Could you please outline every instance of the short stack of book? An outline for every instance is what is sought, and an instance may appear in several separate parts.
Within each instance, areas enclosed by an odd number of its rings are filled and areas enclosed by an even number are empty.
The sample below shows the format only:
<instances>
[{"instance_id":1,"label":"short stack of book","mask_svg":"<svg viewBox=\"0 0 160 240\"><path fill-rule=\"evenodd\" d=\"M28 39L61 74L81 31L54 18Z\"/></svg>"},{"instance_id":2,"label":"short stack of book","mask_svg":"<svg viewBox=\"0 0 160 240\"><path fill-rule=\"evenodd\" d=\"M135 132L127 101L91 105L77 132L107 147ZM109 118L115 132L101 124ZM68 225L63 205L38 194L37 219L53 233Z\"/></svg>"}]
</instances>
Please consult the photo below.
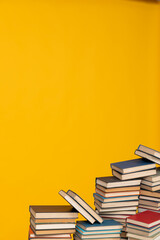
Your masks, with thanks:
<instances>
[{"instance_id":1,"label":"short stack of book","mask_svg":"<svg viewBox=\"0 0 160 240\"><path fill-rule=\"evenodd\" d=\"M127 222L126 229L128 240L159 240L160 238L160 213L158 213L151 211L144 211L146 212L139 213L135 215L128 218L127 217Z\"/></svg>"},{"instance_id":2,"label":"short stack of book","mask_svg":"<svg viewBox=\"0 0 160 240\"><path fill-rule=\"evenodd\" d=\"M112 171L113 175L114 176L121 180L128 180L132 179L141 178L149 176L156 174L156 164L147 159L141 158L137 159L119 162L111 164Z\"/></svg>"},{"instance_id":3,"label":"short stack of book","mask_svg":"<svg viewBox=\"0 0 160 240\"><path fill-rule=\"evenodd\" d=\"M160 152L150 148L143 145L139 145L138 149L135 151L135 153L136 155L149 160L156 163L160 165Z\"/></svg>"},{"instance_id":4,"label":"short stack of book","mask_svg":"<svg viewBox=\"0 0 160 240\"><path fill-rule=\"evenodd\" d=\"M29 240L33 239L38 240L46 240L49 236L49 239L58 240L66 240L71 239L71 234L75 233L75 221L78 217L78 213L73 207L69 206L66 206L60 205L58 206L30 206L30 225L29 236Z\"/></svg>"},{"instance_id":5,"label":"short stack of book","mask_svg":"<svg viewBox=\"0 0 160 240\"><path fill-rule=\"evenodd\" d=\"M97 239L115 240L119 240L121 239L120 236L122 228L122 224L114 220L104 220L102 224L96 223L92 224L87 221L78 221L76 227L76 232L74 236L74 239L77 240L87 240L92 239L99 240Z\"/></svg>"}]
</instances>

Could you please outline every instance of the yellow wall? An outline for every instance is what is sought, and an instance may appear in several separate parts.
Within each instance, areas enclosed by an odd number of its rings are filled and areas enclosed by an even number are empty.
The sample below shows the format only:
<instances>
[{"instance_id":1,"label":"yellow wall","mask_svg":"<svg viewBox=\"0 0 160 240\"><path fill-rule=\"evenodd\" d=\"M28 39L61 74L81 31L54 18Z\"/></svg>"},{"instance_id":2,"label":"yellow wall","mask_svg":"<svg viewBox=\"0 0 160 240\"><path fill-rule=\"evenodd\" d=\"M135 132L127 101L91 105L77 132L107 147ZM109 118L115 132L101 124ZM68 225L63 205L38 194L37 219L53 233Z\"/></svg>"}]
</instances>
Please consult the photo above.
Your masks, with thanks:
<instances>
[{"instance_id":1,"label":"yellow wall","mask_svg":"<svg viewBox=\"0 0 160 240\"><path fill-rule=\"evenodd\" d=\"M0 176L1 195L0 200L0 240L6 240L13 239L18 240L27 239L29 220L29 204L65 204L64 200L58 195L58 191L71 189L82 195L93 207L93 195L96 176L107 176L111 173L109 164L112 162L126 160L134 158L134 150L141 143L160 150L159 106L160 48L160 4L150 1L114 0L87 0L19 1L0 1L0 157L1 161Z\"/></svg>"}]
</instances>

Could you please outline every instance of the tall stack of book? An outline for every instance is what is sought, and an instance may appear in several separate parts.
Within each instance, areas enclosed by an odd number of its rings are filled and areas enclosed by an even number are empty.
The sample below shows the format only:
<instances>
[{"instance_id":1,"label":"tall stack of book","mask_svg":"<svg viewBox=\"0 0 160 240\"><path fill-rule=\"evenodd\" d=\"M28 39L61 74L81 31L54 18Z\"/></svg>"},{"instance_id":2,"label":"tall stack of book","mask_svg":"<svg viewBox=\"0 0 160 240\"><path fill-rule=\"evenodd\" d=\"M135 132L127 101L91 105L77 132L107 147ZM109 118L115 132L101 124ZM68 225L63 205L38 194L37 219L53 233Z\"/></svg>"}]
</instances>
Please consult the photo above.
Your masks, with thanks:
<instances>
[{"instance_id":1,"label":"tall stack of book","mask_svg":"<svg viewBox=\"0 0 160 240\"><path fill-rule=\"evenodd\" d=\"M138 211L141 212L148 210L150 210L160 212L160 167L158 167L155 175L150 176L146 177L143 178L141 184L141 188L139 200L139 206ZM142 145L139 145L138 149L135 152L136 155L144 157L153 162L160 164L160 152L157 151Z\"/></svg>"},{"instance_id":2,"label":"tall stack of book","mask_svg":"<svg viewBox=\"0 0 160 240\"><path fill-rule=\"evenodd\" d=\"M29 236L29 240L33 239L40 240L52 239L55 240L66 240L71 239L71 234L75 233L75 221L78 217L78 213L73 207L69 206L65 206L61 205L57 206L53 205L55 206L30 206L30 225Z\"/></svg>"},{"instance_id":3,"label":"tall stack of book","mask_svg":"<svg viewBox=\"0 0 160 240\"><path fill-rule=\"evenodd\" d=\"M122 223L125 223L125 219L129 216L135 214L138 206L138 199L140 190L140 186L141 180L139 179L132 180L122 181L113 176L111 177L102 177L96 178L96 187L95 192L97 192L93 194L94 198L94 203L98 213L103 219L113 219L118 221Z\"/></svg>"},{"instance_id":4,"label":"tall stack of book","mask_svg":"<svg viewBox=\"0 0 160 240\"><path fill-rule=\"evenodd\" d=\"M94 200L96 209L100 216L104 219L114 219L122 223L123 223L124 227L121 236L124 239L126 239L126 234L124 229L125 225L126 218L130 216L135 214L138 207L139 196L140 192L140 185L142 177L149 176L156 173L156 164L146 159L140 159L136 159L125 161L115 163L111 164L112 171L114 176L112 177L102 177L96 179L96 193L94 193Z\"/></svg>"},{"instance_id":5,"label":"tall stack of book","mask_svg":"<svg viewBox=\"0 0 160 240\"><path fill-rule=\"evenodd\" d=\"M96 223L92 224L87 221L78 221L76 227L76 232L74 236L74 239L77 240L86 240L93 239L97 240L101 239L112 240L119 240L121 239L120 236L122 228L122 224L114 220L104 220L102 224Z\"/></svg>"},{"instance_id":6,"label":"tall stack of book","mask_svg":"<svg viewBox=\"0 0 160 240\"><path fill-rule=\"evenodd\" d=\"M160 212L160 167L158 168L157 169L157 174L152 176L147 177L142 179L141 186L141 188L139 200L139 204L138 211L141 212L142 212L146 210L150 210Z\"/></svg>"},{"instance_id":7,"label":"tall stack of book","mask_svg":"<svg viewBox=\"0 0 160 240\"><path fill-rule=\"evenodd\" d=\"M158 213L150 211L145 211L145 212L137 214L128 218L127 219L127 225L126 229L128 240L159 240L160 238L160 213Z\"/></svg>"}]
</instances>

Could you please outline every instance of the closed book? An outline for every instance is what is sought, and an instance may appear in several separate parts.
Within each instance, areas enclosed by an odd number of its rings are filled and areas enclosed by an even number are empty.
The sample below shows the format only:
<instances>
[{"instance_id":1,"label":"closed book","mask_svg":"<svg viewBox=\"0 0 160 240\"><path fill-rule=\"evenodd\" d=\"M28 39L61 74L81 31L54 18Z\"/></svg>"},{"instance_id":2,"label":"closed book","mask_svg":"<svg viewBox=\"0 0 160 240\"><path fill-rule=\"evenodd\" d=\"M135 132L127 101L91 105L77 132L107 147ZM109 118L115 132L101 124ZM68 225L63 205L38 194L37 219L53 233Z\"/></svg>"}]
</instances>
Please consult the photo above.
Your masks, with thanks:
<instances>
[{"instance_id":1,"label":"closed book","mask_svg":"<svg viewBox=\"0 0 160 240\"><path fill-rule=\"evenodd\" d=\"M125 161L113 163L111 164L111 168L116 171L122 173L120 174L124 174L138 172L146 170L149 170L154 168L157 166L154 163L146 159L140 158L138 159L136 159Z\"/></svg>"},{"instance_id":2,"label":"closed book","mask_svg":"<svg viewBox=\"0 0 160 240\"><path fill-rule=\"evenodd\" d=\"M40 219L49 218L47 219L52 218L70 218L74 219L78 218L78 213L74 208L70 206L59 205L43 206L40 205L36 206L30 206L29 210L33 217L36 218L42 218Z\"/></svg>"},{"instance_id":3,"label":"closed book","mask_svg":"<svg viewBox=\"0 0 160 240\"><path fill-rule=\"evenodd\" d=\"M138 148L138 150L142 151L149 154L154 156L160 159L160 152L151 148L145 146L140 144Z\"/></svg>"},{"instance_id":4,"label":"closed book","mask_svg":"<svg viewBox=\"0 0 160 240\"><path fill-rule=\"evenodd\" d=\"M48 230L37 230L32 227L34 226L31 226L32 229L35 235L40 236L41 235L45 235L60 234L71 234L75 233L75 228L73 229L62 229Z\"/></svg>"},{"instance_id":5,"label":"closed book","mask_svg":"<svg viewBox=\"0 0 160 240\"><path fill-rule=\"evenodd\" d=\"M131 216L128 218L127 219L127 223L130 223L149 228L154 226L160 224L160 213L158 213L151 211L144 211L146 212L139 213L133 216Z\"/></svg>"},{"instance_id":6,"label":"closed book","mask_svg":"<svg viewBox=\"0 0 160 240\"><path fill-rule=\"evenodd\" d=\"M103 208L105 209L101 208L95 201L95 206L97 209L99 213L106 212L121 211L129 210L133 210L136 211L137 207L138 206L129 206L119 207L119 206L111 208Z\"/></svg>"},{"instance_id":7,"label":"closed book","mask_svg":"<svg viewBox=\"0 0 160 240\"><path fill-rule=\"evenodd\" d=\"M139 199L139 204L144 205L152 206L153 207L160 208L160 202L150 201L142 199Z\"/></svg>"},{"instance_id":8,"label":"closed book","mask_svg":"<svg viewBox=\"0 0 160 240\"><path fill-rule=\"evenodd\" d=\"M45 224L39 223L41 224L35 224L33 220L31 218L30 224L31 222L31 226L33 226L35 230L52 230L57 229L55 230L60 229L71 229L75 228L75 223L53 223Z\"/></svg>"},{"instance_id":9,"label":"closed book","mask_svg":"<svg viewBox=\"0 0 160 240\"><path fill-rule=\"evenodd\" d=\"M145 207L138 207L138 212L140 212L138 213L143 212L148 210L150 210ZM160 209L159 211L157 210L151 210L159 213L160 213Z\"/></svg>"},{"instance_id":10,"label":"closed book","mask_svg":"<svg viewBox=\"0 0 160 240\"><path fill-rule=\"evenodd\" d=\"M116 233L108 234L110 233L106 234L98 234L94 235L96 234L92 235L83 235L78 232L76 232L76 236L77 235L82 239L92 239L103 238L107 238L105 239L110 238L116 238L120 237L120 233Z\"/></svg>"},{"instance_id":11,"label":"closed book","mask_svg":"<svg viewBox=\"0 0 160 240\"><path fill-rule=\"evenodd\" d=\"M84 230L87 231L101 230L114 229L122 229L122 224L121 224L118 222L114 220L104 220L103 223L99 224L100 223L94 223L93 225L91 224L87 221L77 221L77 226L78 226Z\"/></svg>"},{"instance_id":12,"label":"closed book","mask_svg":"<svg viewBox=\"0 0 160 240\"><path fill-rule=\"evenodd\" d=\"M127 227L138 230L140 230L140 231L149 233L158 229L159 229L160 226L158 225L148 228L136 225L129 223L127 223L126 226Z\"/></svg>"},{"instance_id":13,"label":"closed book","mask_svg":"<svg viewBox=\"0 0 160 240\"><path fill-rule=\"evenodd\" d=\"M123 174L120 173L114 170L113 171L113 175L121 180L125 180L132 179L141 178L147 176L153 175L156 174L156 167L155 169L142 171L133 173Z\"/></svg>"},{"instance_id":14,"label":"closed book","mask_svg":"<svg viewBox=\"0 0 160 240\"><path fill-rule=\"evenodd\" d=\"M110 238L96 238L96 240L122 240L119 236L118 238L116 237L117 238L110 237L112 238L108 237ZM75 234L74 236L74 240L81 240L81 238ZM91 238L90 240L92 240Z\"/></svg>"},{"instance_id":15,"label":"closed book","mask_svg":"<svg viewBox=\"0 0 160 240\"><path fill-rule=\"evenodd\" d=\"M133 191L127 192L123 191L125 192L120 192L106 193L98 189L96 189L96 193L102 196L103 197L107 198L108 196L108 198L111 197L117 197L128 196L139 195L140 191Z\"/></svg>"},{"instance_id":16,"label":"closed book","mask_svg":"<svg viewBox=\"0 0 160 240\"><path fill-rule=\"evenodd\" d=\"M83 215L81 216L85 216L83 217L85 218L90 222L93 224L96 220L92 216L89 212L85 211L87 210L85 209L76 201L68 194L64 191L62 190L58 192L60 193L59 194L70 204L79 212Z\"/></svg>"},{"instance_id":17,"label":"closed book","mask_svg":"<svg viewBox=\"0 0 160 240\"><path fill-rule=\"evenodd\" d=\"M160 203L160 199L158 198L150 197L142 195L141 194L139 198L142 199L156 202Z\"/></svg>"},{"instance_id":18,"label":"closed book","mask_svg":"<svg viewBox=\"0 0 160 240\"><path fill-rule=\"evenodd\" d=\"M160 240L160 235L159 234L153 237L149 237L137 235L132 233L127 233L128 240L136 240L134 239L143 240Z\"/></svg>"},{"instance_id":19,"label":"closed book","mask_svg":"<svg viewBox=\"0 0 160 240\"><path fill-rule=\"evenodd\" d=\"M151 232L143 231L131 228L127 227L126 230L127 232L132 233L138 235L146 236L147 237L151 237L159 233L160 229L159 227L155 230Z\"/></svg>"},{"instance_id":20,"label":"closed book","mask_svg":"<svg viewBox=\"0 0 160 240\"><path fill-rule=\"evenodd\" d=\"M150 191L156 191L160 190L160 185L151 187L152 186L148 186L144 184L141 184L141 189L144 189Z\"/></svg>"},{"instance_id":21,"label":"closed book","mask_svg":"<svg viewBox=\"0 0 160 240\"><path fill-rule=\"evenodd\" d=\"M65 240L69 239L67 240L71 239L71 235L69 234L59 234L55 235L57 234L49 235L44 235L42 236L44 237L35 235L30 226L29 228L29 239L46 240L46 239L50 240L48 239L58 240L62 240L67 239Z\"/></svg>"},{"instance_id":22,"label":"closed book","mask_svg":"<svg viewBox=\"0 0 160 240\"><path fill-rule=\"evenodd\" d=\"M152 182L148 181L143 179L141 183L142 184L152 187L158 186L159 185L160 187L160 181Z\"/></svg>"},{"instance_id":23,"label":"closed book","mask_svg":"<svg viewBox=\"0 0 160 240\"><path fill-rule=\"evenodd\" d=\"M114 215L114 214L101 214L101 217L104 218L106 217L114 218L114 219L120 218L120 219L126 219L128 217L132 215L121 215L119 214L119 215ZM133 215L133 214L132 214Z\"/></svg>"},{"instance_id":24,"label":"closed book","mask_svg":"<svg viewBox=\"0 0 160 240\"><path fill-rule=\"evenodd\" d=\"M156 157L146 153L139 150L136 150L135 153L136 155L149 160L152 162L156 163L160 165L160 159Z\"/></svg>"},{"instance_id":25,"label":"closed book","mask_svg":"<svg viewBox=\"0 0 160 240\"><path fill-rule=\"evenodd\" d=\"M117 211L103 212L99 214L102 215L122 215L120 216L124 215L128 215L128 216L136 214L136 210L133 211L131 210L126 211L128 210L124 211L126 210L122 211Z\"/></svg>"},{"instance_id":26,"label":"closed book","mask_svg":"<svg viewBox=\"0 0 160 240\"><path fill-rule=\"evenodd\" d=\"M75 219L73 218L74 219L65 218L67 219L57 218L51 218L47 219L46 217L46 219L42 218L43 219L39 218L34 218L31 213L31 216L30 216L32 220L36 223L75 223Z\"/></svg>"},{"instance_id":27,"label":"closed book","mask_svg":"<svg viewBox=\"0 0 160 240\"><path fill-rule=\"evenodd\" d=\"M139 196L139 195L128 196L120 197L111 197L105 198L100 195L96 193L92 195L95 197L94 198L100 201L101 202L105 203L110 202L116 202L125 201L134 200L138 200Z\"/></svg>"},{"instance_id":28,"label":"closed book","mask_svg":"<svg viewBox=\"0 0 160 240\"><path fill-rule=\"evenodd\" d=\"M108 193L117 192L121 192L128 191L126 192L135 191L139 191L140 190L140 186L138 185L139 186L126 187L122 187L110 188L106 188L101 186L97 184L96 187L98 189L102 191Z\"/></svg>"},{"instance_id":29,"label":"closed book","mask_svg":"<svg viewBox=\"0 0 160 240\"><path fill-rule=\"evenodd\" d=\"M117 202L107 203L103 203L96 199L95 198L95 202L102 208L110 208L117 207L118 204L119 207L123 206L127 206L125 205L130 206L138 206L138 201L134 200L136 201L127 201Z\"/></svg>"},{"instance_id":30,"label":"closed book","mask_svg":"<svg viewBox=\"0 0 160 240\"><path fill-rule=\"evenodd\" d=\"M144 180L150 181L151 182L155 182L160 181L160 167L157 167L156 170L156 174L154 175L149 176L144 178Z\"/></svg>"},{"instance_id":31,"label":"closed book","mask_svg":"<svg viewBox=\"0 0 160 240\"><path fill-rule=\"evenodd\" d=\"M74 192L70 190L66 192L68 193L67 194L80 204L87 212L89 212L90 215L96 220L100 223L104 222L103 221L103 219L89 206L79 195Z\"/></svg>"},{"instance_id":32,"label":"closed book","mask_svg":"<svg viewBox=\"0 0 160 240\"><path fill-rule=\"evenodd\" d=\"M140 190L140 194L142 195L149 196L153 197L160 198L160 191L152 192L153 191Z\"/></svg>"},{"instance_id":33,"label":"closed book","mask_svg":"<svg viewBox=\"0 0 160 240\"><path fill-rule=\"evenodd\" d=\"M142 208L147 208L148 210L155 211L159 211L160 209L159 207L156 207L142 204L139 203L139 207Z\"/></svg>"},{"instance_id":34,"label":"closed book","mask_svg":"<svg viewBox=\"0 0 160 240\"><path fill-rule=\"evenodd\" d=\"M94 235L101 234L107 234L110 233L108 234L115 233L120 233L121 231L121 229L112 229L102 230L90 231L86 231L81 228L82 227L76 226L76 231L77 231L81 234L85 236L86 235L91 235L96 234Z\"/></svg>"},{"instance_id":35,"label":"closed book","mask_svg":"<svg viewBox=\"0 0 160 240\"><path fill-rule=\"evenodd\" d=\"M132 180L126 181L121 181L117 178L113 176L108 176L110 177L102 177L96 178L96 184L97 184L106 188L124 187L131 186L136 186L140 185L141 181L141 179Z\"/></svg>"}]
</instances>

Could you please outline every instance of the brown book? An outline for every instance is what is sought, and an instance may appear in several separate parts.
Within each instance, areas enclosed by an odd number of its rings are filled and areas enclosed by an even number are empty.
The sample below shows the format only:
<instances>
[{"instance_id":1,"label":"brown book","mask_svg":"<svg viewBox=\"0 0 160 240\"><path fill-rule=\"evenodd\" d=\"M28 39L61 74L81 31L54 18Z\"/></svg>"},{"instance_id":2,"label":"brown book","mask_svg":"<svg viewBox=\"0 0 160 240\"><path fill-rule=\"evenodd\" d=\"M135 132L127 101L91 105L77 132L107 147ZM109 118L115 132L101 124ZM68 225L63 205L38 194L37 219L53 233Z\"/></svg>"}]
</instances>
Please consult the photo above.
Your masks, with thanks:
<instances>
[{"instance_id":1,"label":"brown book","mask_svg":"<svg viewBox=\"0 0 160 240\"><path fill-rule=\"evenodd\" d=\"M100 195L105 198L114 197L129 196L135 195L139 195L140 191L134 191L124 192L126 191L122 192L117 192L107 193L102 191L98 189L96 189L96 193Z\"/></svg>"},{"instance_id":2,"label":"brown book","mask_svg":"<svg viewBox=\"0 0 160 240\"><path fill-rule=\"evenodd\" d=\"M156 211L160 211L160 208L158 207L154 207L152 206L139 204L138 208L139 207L140 208L144 208L150 210Z\"/></svg>"},{"instance_id":3,"label":"brown book","mask_svg":"<svg viewBox=\"0 0 160 240\"><path fill-rule=\"evenodd\" d=\"M61 219L55 219L57 218L53 219L42 219L38 218L40 219L37 218L37 219L33 217L32 213L30 217L35 223L75 223L75 219L68 219L70 218L65 219L59 218Z\"/></svg>"},{"instance_id":4,"label":"brown book","mask_svg":"<svg viewBox=\"0 0 160 240\"><path fill-rule=\"evenodd\" d=\"M143 190L140 190L140 195L150 196L151 197L160 198L160 191L155 192Z\"/></svg>"},{"instance_id":5,"label":"brown book","mask_svg":"<svg viewBox=\"0 0 160 240\"><path fill-rule=\"evenodd\" d=\"M139 199L139 204L144 205L150 206L158 208L160 207L160 202L146 201L148 200Z\"/></svg>"},{"instance_id":6,"label":"brown book","mask_svg":"<svg viewBox=\"0 0 160 240\"><path fill-rule=\"evenodd\" d=\"M131 191L139 191L140 190L140 186L126 187L111 188L106 188L101 186L97 184L96 187L98 189L104 192L109 193L116 192Z\"/></svg>"},{"instance_id":7,"label":"brown book","mask_svg":"<svg viewBox=\"0 0 160 240\"><path fill-rule=\"evenodd\" d=\"M64 219L65 218L69 218L73 219L74 218L78 218L78 213L73 207L69 206L59 205L42 206L38 205L40 206L30 206L30 212L33 216L35 218L43 218L47 219L52 218L60 218Z\"/></svg>"}]
</instances>

